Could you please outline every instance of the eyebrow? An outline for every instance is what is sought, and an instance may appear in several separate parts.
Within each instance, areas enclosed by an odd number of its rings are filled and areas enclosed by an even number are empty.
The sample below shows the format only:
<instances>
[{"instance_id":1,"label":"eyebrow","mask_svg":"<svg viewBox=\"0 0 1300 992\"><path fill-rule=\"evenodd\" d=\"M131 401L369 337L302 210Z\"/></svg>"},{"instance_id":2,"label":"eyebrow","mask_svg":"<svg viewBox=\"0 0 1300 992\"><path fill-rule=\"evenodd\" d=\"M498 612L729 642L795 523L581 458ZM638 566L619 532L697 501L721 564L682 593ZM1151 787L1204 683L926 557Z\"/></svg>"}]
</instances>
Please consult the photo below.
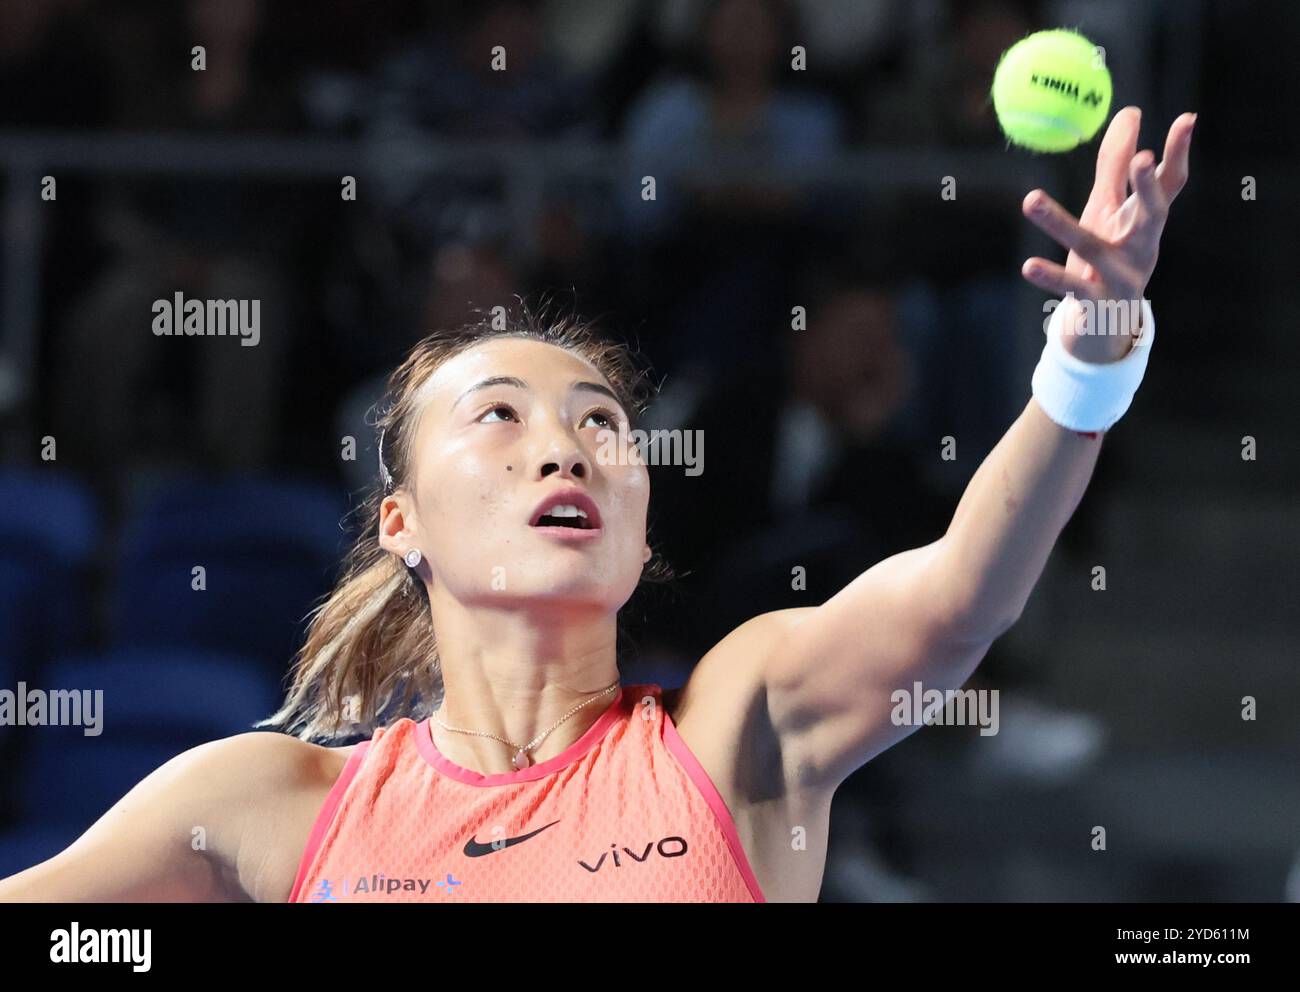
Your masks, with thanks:
<instances>
[{"instance_id":1,"label":"eyebrow","mask_svg":"<svg viewBox=\"0 0 1300 992\"><path fill-rule=\"evenodd\" d=\"M470 387L459 397L453 405L453 410L469 395L480 390L500 386L509 386L522 389L529 388L527 383L518 377L508 376L494 376L485 379ZM579 380L571 383L569 387L570 391L587 391L594 392L608 398L621 408L622 404L617 395L607 387L597 382Z\"/></svg>"}]
</instances>

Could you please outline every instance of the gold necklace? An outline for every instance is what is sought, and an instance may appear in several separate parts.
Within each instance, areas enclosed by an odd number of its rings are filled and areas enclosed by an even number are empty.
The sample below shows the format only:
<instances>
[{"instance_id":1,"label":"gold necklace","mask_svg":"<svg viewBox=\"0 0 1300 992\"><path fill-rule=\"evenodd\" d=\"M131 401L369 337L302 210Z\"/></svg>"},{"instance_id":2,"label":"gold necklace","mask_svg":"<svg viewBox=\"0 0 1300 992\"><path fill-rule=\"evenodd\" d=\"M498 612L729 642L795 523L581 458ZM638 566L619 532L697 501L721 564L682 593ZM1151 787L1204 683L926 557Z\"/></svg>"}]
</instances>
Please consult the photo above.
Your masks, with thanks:
<instances>
[{"instance_id":1,"label":"gold necklace","mask_svg":"<svg viewBox=\"0 0 1300 992\"><path fill-rule=\"evenodd\" d=\"M582 708L617 689L620 685L618 680L610 686L583 702L575 706L548 729L526 745L520 746L509 740L487 732L469 730L449 726L434 714L430 717L448 731L488 737L506 744L515 751L512 761L513 767L518 771L532 764L528 752L534 749L556 728Z\"/></svg>"}]
</instances>

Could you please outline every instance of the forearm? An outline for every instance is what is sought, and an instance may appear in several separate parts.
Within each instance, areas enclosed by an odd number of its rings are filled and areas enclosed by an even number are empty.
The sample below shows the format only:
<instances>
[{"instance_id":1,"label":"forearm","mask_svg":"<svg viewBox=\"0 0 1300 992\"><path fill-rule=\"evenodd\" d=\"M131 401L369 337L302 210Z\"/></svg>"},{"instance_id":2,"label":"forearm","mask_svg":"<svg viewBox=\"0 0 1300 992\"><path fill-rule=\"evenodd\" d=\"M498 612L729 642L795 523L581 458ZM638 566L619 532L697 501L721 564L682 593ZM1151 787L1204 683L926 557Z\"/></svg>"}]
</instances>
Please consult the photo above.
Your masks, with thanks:
<instances>
[{"instance_id":1,"label":"forearm","mask_svg":"<svg viewBox=\"0 0 1300 992\"><path fill-rule=\"evenodd\" d=\"M1033 399L981 465L966 489L932 562L934 601L942 606L946 620L963 639L992 640L1018 619L1058 537L1078 505L1092 475L1101 445L1100 437L1087 437L1052 422Z\"/></svg>"},{"instance_id":2,"label":"forearm","mask_svg":"<svg viewBox=\"0 0 1300 992\"><path fill-rule=\"evenodd\" d=\"M1170 129L1160 167L1150 151L1136 152L1141 112L1129 107L1115 115L1099 150L1095 185L1078 221L1042 190L1031 191L1021 206L1027 217L1069 251L1065 266L1037 256L1026 261L1021 274L1045 292L1075 299L1069 310L1056 309L1066 331L1091 326L1090 336L1070 334L1060 339L1072 362L1055 357L1045 369L1046 393L1055 421L1034 398L974 476L933 559L927 577L944 624L964 641L992 640L1018 618L1058 536L1078 504L1091 477L1102 442L1057 424L1110 424L1125 411L1145 367L1145 359L1113 374L1089 373L1078 367L1122 361L1146 332L1100 319L1081 322L1078 307L1084 300L1095 306L1142 300L1157 260L1160 237L1172 202L1186 183L1194 114L1182 114ZM1139 305L1140 323L1153 318ZM1122 318L1127 310L1099 310Z\"/></svg>"}]
</instances>

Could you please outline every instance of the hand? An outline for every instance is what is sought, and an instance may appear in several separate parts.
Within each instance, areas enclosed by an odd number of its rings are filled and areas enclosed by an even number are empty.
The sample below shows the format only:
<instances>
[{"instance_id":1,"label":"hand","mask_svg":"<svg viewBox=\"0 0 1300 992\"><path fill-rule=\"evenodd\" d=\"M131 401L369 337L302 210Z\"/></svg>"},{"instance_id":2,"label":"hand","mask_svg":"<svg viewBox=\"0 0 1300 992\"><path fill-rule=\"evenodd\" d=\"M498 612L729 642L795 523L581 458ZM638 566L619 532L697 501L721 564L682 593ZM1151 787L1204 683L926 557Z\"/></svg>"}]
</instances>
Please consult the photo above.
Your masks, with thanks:
<instances>
[{"instance_id":1,"label":"hand","mask_svg":"<svg viewBox=\"0 0 1300 992\"><path fill-rule=\"evenodd\" d=\"M1028 193L1022 205L1024 214L1069 251L1065 267L1041 257L1027 259L1021 273L1034 286L1063 297L1073 294L1072 313L1068 313L1062 340L1067 350L1086 362L1116 361L1128 351L1138 330L1136 319L1129 327L1090 327L1082 301L1091 301L1093 314L1115 312L1095 307L1102 301L1140 302L1156 265L1160 239L1170 206L1188 180L1190 143L1197 115L1185 112L1176 119L1168 132L1163 159L1158 166L1150 149L1135 154L1141 116L1140 108L1129 106L1114 115L1099 149L1094 185L1081 217L1077 220L1041 188ZM1128 185L1135 191L1126 197Z\"/></svg>"}]
</instances>

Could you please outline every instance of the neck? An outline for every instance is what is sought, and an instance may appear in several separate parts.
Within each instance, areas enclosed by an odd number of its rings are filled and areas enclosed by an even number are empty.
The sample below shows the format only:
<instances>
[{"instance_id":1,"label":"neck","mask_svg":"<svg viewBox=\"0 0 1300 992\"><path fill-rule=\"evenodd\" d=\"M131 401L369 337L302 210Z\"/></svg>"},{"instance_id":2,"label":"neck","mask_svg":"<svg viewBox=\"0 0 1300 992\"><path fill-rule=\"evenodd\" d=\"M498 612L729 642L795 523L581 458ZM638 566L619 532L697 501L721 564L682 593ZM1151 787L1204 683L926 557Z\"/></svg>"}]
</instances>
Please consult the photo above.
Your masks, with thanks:
<instances>
[{"instance_id":1,"label":"neck","mask_svg":"<svg viewBox=\"0 0 1300 992\"><path fill-rule=\"evenodd\" d=\"M616 658L616 619L606 612L569 612L509 610L445 602L435 593L431 600L445 694L436 716L451 727L497 735L519 746L527 746L579 704L590 700L619 679ZM486 775L513 771L513 748L491 738L449 731L434 722L431 728L436 745L449 760ZM582 736L614 700L612 691L574 712L527 753L531 765L558 755Z\"/></svg>"}]
</instances>

